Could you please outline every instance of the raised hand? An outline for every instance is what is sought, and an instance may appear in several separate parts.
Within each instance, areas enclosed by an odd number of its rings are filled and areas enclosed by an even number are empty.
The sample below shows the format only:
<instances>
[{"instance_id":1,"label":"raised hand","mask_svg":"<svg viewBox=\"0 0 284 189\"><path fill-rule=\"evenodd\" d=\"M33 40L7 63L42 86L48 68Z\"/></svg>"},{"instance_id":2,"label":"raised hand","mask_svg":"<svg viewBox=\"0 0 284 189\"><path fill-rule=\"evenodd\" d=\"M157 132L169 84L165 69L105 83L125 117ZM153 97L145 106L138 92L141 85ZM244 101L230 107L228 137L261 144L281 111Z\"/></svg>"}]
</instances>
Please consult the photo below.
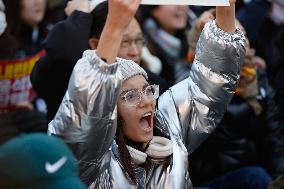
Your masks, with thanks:
<instances>
[{"instance_id":1,"label":"raised hand","mask_svg":"<svg viewBox=\"0 0 284 189\"><path fill-rule=\"evenodd\" d=\"M205 24L211 20L215 19L215 9L211 9L208 11L204 11L198 19L196 25L197 23L197 28L200 30L202 30Z\"/></svg>"},{"instance_id":2,"label":"raised hand","mask_svg":"<svg viewBox=\"0 0 284 189\"><path fill-rule=\"evenodd\" d=\"M107 20L107 21L111 25L118 28L116 29L124 29L127 27L134 16L138 8L141 1L142 0L109 0L108 3L109 8L109 12Z\"/></svg>"},{"instance_id":3,"label":"raised hand","mask_svg":"<svg viewBox=\"0 0 284 189\"><path fill-rule=\"evenodd\" d=\"M114 62L118 52L123 35L130 22L133 18L138 8L141 1L142 0L108 0L108 15L105 26L101 35L101 37L98 44L97 51L97 55L104 59L109 63L113 63Z\"/></svg>"},{"instance_id":4,"label":"raised hand","mask_svg":"<svg viewBox=\"0 0 284 189\"><path fill-rule=\"evenodd\" d=\"M73 1L68 1L67 5L65 9L65 12L67 16L69 16L76 10L81 11L86 13L90 13L91 11L90 5L90 1L88 0L71 0Z\"/></svg>"}]
</instances>

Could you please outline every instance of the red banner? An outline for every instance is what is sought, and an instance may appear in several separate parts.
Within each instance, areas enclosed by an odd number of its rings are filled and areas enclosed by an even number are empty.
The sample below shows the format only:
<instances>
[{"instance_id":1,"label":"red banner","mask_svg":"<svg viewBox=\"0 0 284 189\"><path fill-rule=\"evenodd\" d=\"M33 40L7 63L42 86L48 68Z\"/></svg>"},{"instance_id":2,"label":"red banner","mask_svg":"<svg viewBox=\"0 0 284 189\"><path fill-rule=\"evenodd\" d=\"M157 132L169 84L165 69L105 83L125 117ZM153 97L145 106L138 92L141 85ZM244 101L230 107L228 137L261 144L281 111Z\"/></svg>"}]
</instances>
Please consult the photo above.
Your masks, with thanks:
<instances>
[{"instance_id":1,"label":"red banner","mask_svg":"<svg viewBox=\"0 0 284 189\"><path fill-rule=\"evenodd\" d=\"M34 55L20 59L8 60L0 60L0 110L7 109L12 109L18 104L24 102L31 102L34 97L35 97L35 93L32 87L30 80L30 75L35 64L43 55L44 57L45 51L43 50L38 53Z\"/></svg>"}]
</instances>

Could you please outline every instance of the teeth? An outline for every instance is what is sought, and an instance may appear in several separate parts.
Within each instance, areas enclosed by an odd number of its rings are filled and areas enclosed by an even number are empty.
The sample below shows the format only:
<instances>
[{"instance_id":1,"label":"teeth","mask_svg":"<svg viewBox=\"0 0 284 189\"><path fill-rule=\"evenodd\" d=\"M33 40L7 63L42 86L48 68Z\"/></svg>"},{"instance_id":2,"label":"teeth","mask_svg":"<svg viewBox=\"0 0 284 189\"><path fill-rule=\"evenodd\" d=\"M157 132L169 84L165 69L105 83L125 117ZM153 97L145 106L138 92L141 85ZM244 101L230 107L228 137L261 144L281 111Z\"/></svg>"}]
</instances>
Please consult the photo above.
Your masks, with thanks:
<instances>
[{"instance_id":1,"label":"teeth","mask_svg":"<svg viewBox=\"0 0 284 189\"><path fill-rule=\"evenodd\" d=\"M142 116L144 117L152 115L151 114L149 111L148 113L146 113Z\"/></svg>"}]
</instances>

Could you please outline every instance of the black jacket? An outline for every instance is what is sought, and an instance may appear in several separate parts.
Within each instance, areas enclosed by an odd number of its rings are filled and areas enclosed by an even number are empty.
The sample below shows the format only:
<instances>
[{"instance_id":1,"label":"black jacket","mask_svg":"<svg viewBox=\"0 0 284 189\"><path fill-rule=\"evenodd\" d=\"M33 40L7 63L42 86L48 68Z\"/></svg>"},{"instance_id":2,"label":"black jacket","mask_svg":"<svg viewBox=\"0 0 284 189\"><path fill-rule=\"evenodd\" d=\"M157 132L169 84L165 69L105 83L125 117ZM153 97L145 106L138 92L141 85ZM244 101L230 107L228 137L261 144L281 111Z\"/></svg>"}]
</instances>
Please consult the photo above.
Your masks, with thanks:
<instances>
[{"instance_id":1,"label":"black jacket","mask_svg":"<svg viewBox=\"0 0 284 189\"><path fill-rule=\"evenodd\" d=\"M34 88L41 97L46 101L48 112L48 119L49 121L54 117L66 91L68 84L73 68L77 61L77 60L81 58L82 54L88 47L88 41L91 28L92 20L92 15L76 11L66 20L62 21L55 25L53 29L49 34L43 44L46 51L46 56L40 59L33 69L31 76L31 81Z\"/></svg>"},{"instance_id":2,"label":"black jacket","mask_svg":"<svg viewBox=\"0 0 284 189\"><path fill-rule=\"evenodd\" d=\"M6 105L2 106L4 101L0 102L0 145L17 136L21 134L28 133L40 132L45 133L47 132L47 125L46 114L38 110L38 98L31 99L30 103L32 103L35 109L30 110L26 108L14 107L9 105L15 105L14 102L12 104L11 100L13 97L9 93L9 101L8 108ZM3 62L8 61L13 61L17 60L17 64L25 63L26 54L31 53L31 51L27 51L23 51L23 49L19 50L18 47L13 45L13 38L6 38L5 48L7 48L7 51L2 51L2 54L0 54L0 66L2 70L6 67L1 67ZM0 98L8 95L4 92L4 96L1 90L3 85L0 84ZM6 80L13 84L11 86L16 83L16 79ZM17 80L21 80L21 78L17 76ZM17 72L15 71L11 74L16 74ZM0 83L3 81L0 77ZM20 63L19 58L23 61ZM4 77L4 81L8 78ZM25 89L24 93L28 91ZM10 90L12 92L12 86ZM16 92L22 92L17 90ZM23 52L28 52L24 54ZM13 93L13 95L17 93Z\"/></svg>"},{"instance_id":3,"label":"black jacket","mask_svg":"<svg viewBox=\"0 0 284 189\"><path fill-rule=\"evenodd\" d=\"M19 110L2 113L0 111L0 127L1 125L0 134L0 145L17 136L21 134L28 133L33 133L37 132L46 133L47 131L47 124L45 114L42 113L36 110L21 109Z\"/></svg>"},{"instance_id":4,"label":"black jacket","mask_svg":"<svg viewBox=\"0 0 284 189\"><path fill-rule=\"evenodd\" d=\"M269 112L273 112L273 114L269 114L269 119L271 127L270 126L268 141L267 140L268 158L267 156L268 162L268 169L271 173L273 177L276 177L284 174L284 56L282 53L282 57L278 61L274 69L272 78L272 85L275 90L273 94L275 99L273 106L269 106Z\"/></svg>"},{"instance_id":5,"label":"black jacket","mask_svg":"<svg viewBox=\"0 0 284 189\"><path fill-rule=\"evenodd\" d=\"M227 111L220 124L213 133L190 157L190 166L189 168L192 181L197 186L204 184L211 180L228 172L247 166L262 166L268 169L272 175L275 175L276 167L284 164L284 154L278 153L280 159L275 159L272 163L271 159L276 148L275 142L279 144L278 149L280 146L282 153L284 150L284 144L283 137L274 138L276 135L275 130L283 129L284 125L278 124L274 124L275 129L272 129L272 117L274 117L275 121L274 123L280 120L280 116L276 116L275 106L276 107L273 91L268 84L266 76L263 76L259 81L260 94L256 97L264 109L261 115L256 116L253 110L247 102L246 100L239 96L235 95L228 107ZM284 175L284 167L280 172ZM267 145L273 141L274 145Z\"/></svg>"},{"instance_id":6,"label":"black jacket","mask_svg":"<svg viewBox=\"0 0 284 189\"><path fill-rule=\"evenodd\" d=\"M46 56L40 59L34 68L31 76L31 80L34 88L41 97L46 101L48 112L48 120L51 121L55 115L64 96L73 68L78 60L82 57L83 52L88 49L88 42L90 35L93 17L93 15L78 11L74 11L71 16L67 18L67 19L56 24L53 29L49 34L43 44L46 51ZM150 83L159 84L162 92L167 88L165 82L163 81L156 75L146 70L148 74Z\"/></svg>"}]
</instances>

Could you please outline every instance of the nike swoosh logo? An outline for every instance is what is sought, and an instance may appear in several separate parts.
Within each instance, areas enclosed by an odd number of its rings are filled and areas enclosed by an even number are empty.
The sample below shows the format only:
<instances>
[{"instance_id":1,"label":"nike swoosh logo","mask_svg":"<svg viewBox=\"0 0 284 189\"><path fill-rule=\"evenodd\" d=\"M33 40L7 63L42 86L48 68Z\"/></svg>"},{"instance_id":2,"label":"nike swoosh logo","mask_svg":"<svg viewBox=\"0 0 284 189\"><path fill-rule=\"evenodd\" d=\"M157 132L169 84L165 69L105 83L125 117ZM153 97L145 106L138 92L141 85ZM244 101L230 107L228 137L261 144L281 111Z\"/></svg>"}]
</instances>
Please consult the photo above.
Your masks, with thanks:
<instances>
[{"instance_id":1,"label":"nike swoosh logo","mask_svg":"<svg viewBox=\"0 0 284 189\"><path fill-rule=\"evenodd\" d=\"M52 174L56 172L66 163L67 159L67 158L68 157L64 156L59 159L59 160L52 164L48 162L45 163L45 168L48 173Z\"/></svg>"}]
</instances>

